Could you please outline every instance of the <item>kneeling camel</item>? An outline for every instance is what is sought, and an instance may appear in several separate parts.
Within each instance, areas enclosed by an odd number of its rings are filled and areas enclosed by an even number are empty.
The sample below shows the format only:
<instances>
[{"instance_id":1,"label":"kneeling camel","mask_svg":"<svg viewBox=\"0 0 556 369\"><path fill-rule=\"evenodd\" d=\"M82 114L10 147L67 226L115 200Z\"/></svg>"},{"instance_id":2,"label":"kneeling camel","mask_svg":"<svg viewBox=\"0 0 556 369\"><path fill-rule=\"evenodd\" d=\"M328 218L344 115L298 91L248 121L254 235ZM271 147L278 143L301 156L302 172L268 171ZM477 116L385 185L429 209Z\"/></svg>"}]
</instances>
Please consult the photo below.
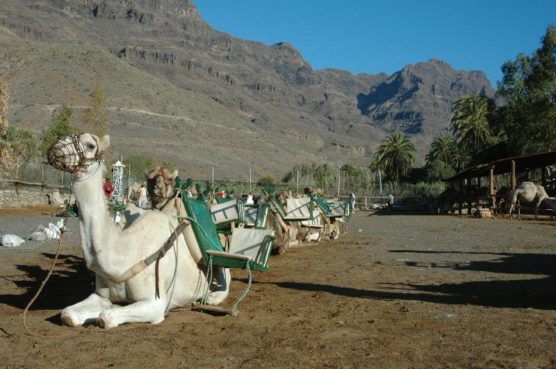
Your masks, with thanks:
<instances>
[{"instance_id":1,"label":"kneeling camel","mask_svg":"<svg viewBox=\"0 0 556 369\"><path fill-rule=\"evenodd\" d=\"M109 136L100 137L87 133L75 136L60 138L49 151L49 162L58 169L72 173L72 189L79 207L79 222L82 250L87 267L95 273L96 279L95 292L84 300L61 310L62 321L69 326L77 326L87 323L97 323L104 328L111 328L127 322L146 322L156 324L162 322L169 309L198 301L211 286L196 263L182 237L178 235L178 219L160 211L145 211L131 224L122 229L111 220L102 186L106 168L100 158L109 145ZM208 295L207 304L221 304L229 293L229 280L222 278L218 287Z\"/></svg>"}]
</instances>

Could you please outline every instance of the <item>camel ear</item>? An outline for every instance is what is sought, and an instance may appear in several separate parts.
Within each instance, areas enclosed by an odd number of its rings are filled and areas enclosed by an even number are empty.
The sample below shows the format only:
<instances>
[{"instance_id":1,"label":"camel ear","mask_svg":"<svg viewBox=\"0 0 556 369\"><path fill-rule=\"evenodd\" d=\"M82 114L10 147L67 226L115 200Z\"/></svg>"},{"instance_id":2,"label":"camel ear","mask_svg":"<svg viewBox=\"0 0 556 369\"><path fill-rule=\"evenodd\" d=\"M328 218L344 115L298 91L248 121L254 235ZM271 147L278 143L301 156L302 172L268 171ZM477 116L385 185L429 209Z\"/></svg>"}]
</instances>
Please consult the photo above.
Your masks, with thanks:
<instances>
[{"instance_id":1,"label":"camel ear","mask_svg":"<svg viewBox=\"0 0 556 369\"><path fill-rule=\"evenodd\" d=\"M172 178L176 178L178 175L178 171L176 168L172 174Z\"/></svg>"},{"instance_id":2,"label":"camel ear","mask_svg":"<svg viewBox=\"0 0 556 369\"><path fill-rule=\"evenodd\" d=\"M103 152L107 150L110 145L110 137L109 135L105 135L99 141L99 148L98 146L99 152Z\"/></svg>"}]
</instances>

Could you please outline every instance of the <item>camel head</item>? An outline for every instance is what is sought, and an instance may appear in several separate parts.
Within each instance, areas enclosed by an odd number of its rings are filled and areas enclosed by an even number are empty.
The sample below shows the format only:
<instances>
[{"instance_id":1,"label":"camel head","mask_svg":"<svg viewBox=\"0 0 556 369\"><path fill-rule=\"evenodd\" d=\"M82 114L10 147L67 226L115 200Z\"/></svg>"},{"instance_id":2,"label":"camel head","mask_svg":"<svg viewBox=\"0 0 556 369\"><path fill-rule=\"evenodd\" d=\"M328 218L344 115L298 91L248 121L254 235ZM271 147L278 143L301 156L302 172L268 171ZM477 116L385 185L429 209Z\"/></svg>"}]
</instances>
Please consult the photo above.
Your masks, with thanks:
<instances>
[{"instance_id":1,"label":"camel head","mask_svg":"<svg viewBox=\"0 0 556 369\"><path fill-rule=\"evenodd\" d=\"M146 173L147 189L151 202L155 208L161 208L169 198L173 197L174 191L174 179L178 176L178 171L171 172L167 169L158 165L153 171Z\"/></svg>"},{"instance_id":2,"label":"camel head","mask_svg":"<svg viewBox=\"0 0 556 369\"><path fill-rule=\"evenodd\" d=\"M48 162L57 169L70 173L77 174L81 172L85 172L90 165L101 160L103 152L110 146L110 137L106 134L101 140L98 136L88 133L83 133L78 135L61 137L48 151Z\"/></svg>"}]
</instances>

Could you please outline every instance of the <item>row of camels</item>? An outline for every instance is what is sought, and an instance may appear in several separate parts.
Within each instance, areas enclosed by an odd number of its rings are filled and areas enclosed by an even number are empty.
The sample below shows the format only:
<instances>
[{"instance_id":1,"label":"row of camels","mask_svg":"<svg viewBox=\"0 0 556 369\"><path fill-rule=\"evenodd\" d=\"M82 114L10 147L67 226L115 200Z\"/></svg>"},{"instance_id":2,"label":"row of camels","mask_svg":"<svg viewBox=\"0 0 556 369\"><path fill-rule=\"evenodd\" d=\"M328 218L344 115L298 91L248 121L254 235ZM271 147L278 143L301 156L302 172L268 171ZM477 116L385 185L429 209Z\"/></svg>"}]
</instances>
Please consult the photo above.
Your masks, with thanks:
<instances>
[{"instance_id":1,"label":"row of camels","mask_svg":"<svg viewBox=\"0 0 556 369\"><path fill-rule=\"evenodd\" d=\"M285 219L283 215L287 210L287 201L291 198L301 198L303 195L293 195L287 192L280 192L273 195L275 201L270 201L270 195L263 195L257 199L258 205L268 204L269 209L272 213L270 217L266 217L266 227L275 231L276 238L273 244L273 251L277 254L285 254L289 248L309 242L317 242L321 240L336 240L345 230L345 223L335 218L327 217L321 212L317 213L319 227L310 227L305 225L303 221ZM179 198L179 194L174 194L174 181L178 174L177 170L172 172L165 168L159 166L146 175L146 179L149 199L153 208L172 213L178 208L184 207ZM312 188L305 188L305 194L316 195L319 190ZM192 185L187 190L190 195L196 197L196 188ZM211 204L216 204L213 197L208 197L207 202Z\"/></svg>"},{"instance_id":2,"label":"row of camels","mask_svg":"<svg viewBox=\"0 0 556 369\"><path fill-rule=\"evenodd\" d=\"M206 305L220 305L228 297L231 278L230 270L226 268L218 268L209 281L199 263L199 250L186 241L191 227L182 227L178 217L186 214L183 203L179 198L181 191L174 194L173 183L176 173L171 173L163 168L158 168L147 177L149 194L154 210L145 210L131 205L126 212L126 221L124 226L114 222L109 212L102 186L106 171L102 156L110 145L110 136L99 137L89 133L60 138L48 152L48 161L53 167L72 174L72 190L79 208L79 223L81 247L87 268L94 272L96 277L95 290L89 297L60 311L63 324L74 327L94 323L103 328L113 328L125 323L144 322L155 324L162 322L170 309L187 305L203 299ZM276 232L275 252L284 253L287 249L304 241L338 237L342 228L339 223L323 217L324 226L317 229L302 226L301 222L287 221L280 216L282 212L271 205L272 216L267 218L267 226ZM287 194L280 194L279 199L285 204ZM158 255L156 263L146 262ZM166 253L159 254L163 246Z\"/></svg>"}]
</instances>

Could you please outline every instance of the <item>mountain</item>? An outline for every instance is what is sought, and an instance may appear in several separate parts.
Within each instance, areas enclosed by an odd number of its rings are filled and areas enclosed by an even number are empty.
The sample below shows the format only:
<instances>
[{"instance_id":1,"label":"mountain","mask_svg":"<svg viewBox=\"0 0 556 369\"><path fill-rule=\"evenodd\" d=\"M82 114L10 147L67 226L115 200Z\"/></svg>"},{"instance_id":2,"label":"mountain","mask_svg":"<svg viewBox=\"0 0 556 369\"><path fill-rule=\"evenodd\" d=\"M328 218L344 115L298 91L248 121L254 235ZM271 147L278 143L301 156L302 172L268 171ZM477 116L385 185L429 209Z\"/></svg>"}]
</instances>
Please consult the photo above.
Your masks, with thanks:
<instances>
[{"instance_id":1,"label":"mountain","mask_svg":"<svg viewBox=\"0 0 556 369\"><path fill-rule=\"evenodd\" d=\"M345 71L329 69L315 71L287 41L271 45L239 39L213 29L201 19L190 0L21 0L0 2L0 73L11 86L10 123L36 130L43 130L62 103L79 113L88 102L88 97L97 82L101 82L108 94L111 117L110 132L115 153L126 155L137 154L174 163L188 175L206 178L211 167L216 167L217 176L241 179L252 168L256 174L279 176L294 165L309 162L366 165L381 140L392 130L404 130L417 145L422 160L433 136L448 127L452 103L460 96L473 92L493 95L492 88L482 71L456 71L443 61L434 60L407 66L390 76L384 73L355 75Z\"/></svg>"}]
</instances>

